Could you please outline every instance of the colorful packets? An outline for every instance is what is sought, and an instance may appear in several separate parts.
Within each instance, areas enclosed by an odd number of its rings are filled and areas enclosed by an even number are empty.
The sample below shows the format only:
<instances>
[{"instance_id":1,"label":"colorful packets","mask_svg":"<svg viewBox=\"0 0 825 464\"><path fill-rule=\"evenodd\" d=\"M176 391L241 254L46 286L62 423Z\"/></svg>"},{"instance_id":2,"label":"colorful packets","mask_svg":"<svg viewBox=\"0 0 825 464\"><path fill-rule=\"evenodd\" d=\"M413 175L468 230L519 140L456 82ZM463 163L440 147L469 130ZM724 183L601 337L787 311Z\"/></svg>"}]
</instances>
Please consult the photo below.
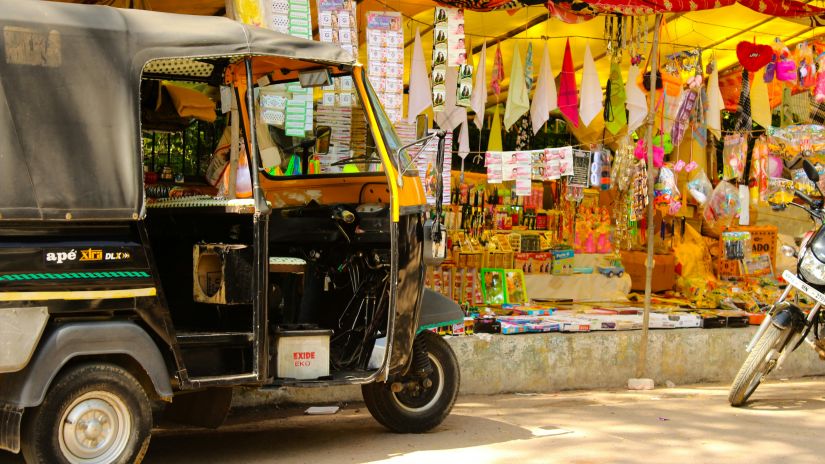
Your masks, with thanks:
<instances>
[{"instance_id":1,"label":"colorful packets","mask_svg":"<svg viewBox=\"0 0 825 464\"><path fill-rule=\"evenodd\" d=\"M387 114L392 122L396 123L402 120L403 83L404 67L404 37L402 27L402 18L400 12L367 12L367 41L368 71L370 82L378 94L380 100Z\"/></svg>"}]
</instances>

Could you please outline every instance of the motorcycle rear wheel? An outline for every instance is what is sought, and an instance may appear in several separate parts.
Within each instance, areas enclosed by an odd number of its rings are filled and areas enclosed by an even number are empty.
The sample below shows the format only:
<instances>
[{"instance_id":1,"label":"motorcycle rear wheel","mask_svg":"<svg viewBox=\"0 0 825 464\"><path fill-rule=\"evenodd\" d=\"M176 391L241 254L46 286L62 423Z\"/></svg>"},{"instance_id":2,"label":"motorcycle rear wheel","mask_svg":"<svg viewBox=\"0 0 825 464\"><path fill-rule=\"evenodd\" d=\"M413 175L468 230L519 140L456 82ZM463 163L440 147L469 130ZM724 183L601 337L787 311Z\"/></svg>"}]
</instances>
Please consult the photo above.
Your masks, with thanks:
<instances>
[{"instance_id":1,"label":"motorcycle rear wheel","mask_svg":"<svg viewBox=\"0 0 825 464\"><path fill-rule=\"evenodd\" d=\"M759 386L763 378L771 372L785 344L778 344L782 339L786 340L785 332L770 324L754 348L749 354L736 376L731 387L729 395L729 403L735 407L742 406Z\"/></svg>"}]
</instances>

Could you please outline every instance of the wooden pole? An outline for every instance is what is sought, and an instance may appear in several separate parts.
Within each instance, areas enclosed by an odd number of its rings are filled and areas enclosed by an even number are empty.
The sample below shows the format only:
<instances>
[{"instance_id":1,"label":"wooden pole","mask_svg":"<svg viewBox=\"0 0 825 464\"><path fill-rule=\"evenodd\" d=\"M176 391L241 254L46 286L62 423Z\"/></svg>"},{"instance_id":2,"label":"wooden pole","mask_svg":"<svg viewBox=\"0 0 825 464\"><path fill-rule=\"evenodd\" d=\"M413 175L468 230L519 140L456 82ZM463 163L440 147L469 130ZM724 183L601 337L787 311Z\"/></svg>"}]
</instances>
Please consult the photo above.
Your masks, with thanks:
<instances>
[{"instance_id":1,"label":"wooden pole","mask_svg":"<svg viewBox=\"0 0 825 464\"><path fill-rule=\"evenodd\" d=\"M649 100L648 129L645 136L647 149L648 212L647 237L647 251L644 308L642 330L636 373L636 378L644 378L646 373L646 359L648 344L648 329L650 314L652 278L654 265L654 212L653 201L655 177L653 162L653 133L655 129L655 115L656 95L658 60L658 49L660 37L660 28L662 20L662 14L658 13L655 20L654 37L651 51L650 68L650 85Z\"/></svg>"},{"instance_id":2,"label":"wooden pole","mask_svg":"<svg viewBox=\"0 0 825 464\"><path fill-rule=\"evenodd\" d=\"M240 136L240 114L238 102L237 89L233 87L232 98L230 128L230 139L231 143L230 148L229 179L228 191L226 192L227 198L232 199L236 198L236 181L239 162Z\"/></svg>"}]
</instances>

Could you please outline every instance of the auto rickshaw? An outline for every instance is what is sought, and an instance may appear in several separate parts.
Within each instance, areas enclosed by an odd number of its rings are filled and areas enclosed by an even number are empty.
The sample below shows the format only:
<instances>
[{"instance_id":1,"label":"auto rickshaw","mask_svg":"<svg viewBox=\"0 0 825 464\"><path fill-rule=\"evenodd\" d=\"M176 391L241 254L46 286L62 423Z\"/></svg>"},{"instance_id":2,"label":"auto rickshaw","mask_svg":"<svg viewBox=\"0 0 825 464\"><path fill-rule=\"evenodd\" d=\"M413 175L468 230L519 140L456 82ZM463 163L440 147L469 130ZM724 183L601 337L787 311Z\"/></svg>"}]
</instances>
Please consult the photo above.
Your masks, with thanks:
<instances>
[{"instance_id":1,"label":"auto rickshaw","mask_svg":"<svg viewBox=\"0 0 825 464\"><path fill-rule=\"evenodd\" d=\"M419 132L421 139L402 144L359 63L337 46L295 38L216 17L200 17L47 2L0 0L0 199L0 449L22 453L28 463L104 463L140 461L146 451L155 419L161 415L197 425L218 426L227 414L234 386L266 388L361 385L367 408L379 422L394 432L426 432L441 423L453 406L459 386L459 368L448 343L428 329L461 320L463 315L455 303L424 289L425 265L443 260L445 248L437 200L431 216L413 160L416 145L437 141L443 161L443 134ZM225 165L220 186L181 184L154 182L159 166L145 143L164 128L158 113L170 105L179 118L205 108L171 98L198 84L221 95L204 113L229 119L229 156L203 160L210 167ZM331 129L304 115L305 128L278 143L280 135L261 101L267 95L301 101L306 111L317 110L324 92L337 92L345 87L353 101L334 108L353 120L349 146ZM249 179L247 193L238 179Z\"/></svg>"}]
</instances>

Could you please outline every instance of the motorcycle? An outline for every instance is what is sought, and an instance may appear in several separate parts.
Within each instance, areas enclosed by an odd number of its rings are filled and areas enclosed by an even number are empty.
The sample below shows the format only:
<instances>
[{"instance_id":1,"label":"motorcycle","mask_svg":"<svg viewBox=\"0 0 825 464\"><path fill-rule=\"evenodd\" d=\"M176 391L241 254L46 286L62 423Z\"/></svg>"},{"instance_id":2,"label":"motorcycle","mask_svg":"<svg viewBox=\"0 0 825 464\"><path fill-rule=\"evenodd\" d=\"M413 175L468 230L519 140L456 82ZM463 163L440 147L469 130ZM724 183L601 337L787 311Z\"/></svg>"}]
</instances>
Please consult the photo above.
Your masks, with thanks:
<instances>
[{"instance_id":1,"label":"motorcycle","mask_svg":"<svg viewBox=\"0 0 825 464\"><path fill-rule=\"evenodd\" d=\"M808 213L816 225L816 230L806 236L801 243L798 251L789 246L782 246L782 252L797 259L797 273L784 270L782 277L788 284L779 298L768 310L764 319L746 349L749 354L734 379L729 394L729 403L735 407L742 406L754 392L766 376L783 364L789 354L805 343L816 350L821 359L825 360L825 338L821 338L825 322L825 318L820 310L825 302L825 229L823 225L823 202L812 198L800 191L794 189L794 197L799 199L804 205L792 201L788 204L802 209ZM806 175L818 188L819 174L809 161L803 160L803 168ZM815 304L807 313L800 308L799 301L803 296ZM778 208L784 209L784 204Z\"/></svg>"}]
</instances>

